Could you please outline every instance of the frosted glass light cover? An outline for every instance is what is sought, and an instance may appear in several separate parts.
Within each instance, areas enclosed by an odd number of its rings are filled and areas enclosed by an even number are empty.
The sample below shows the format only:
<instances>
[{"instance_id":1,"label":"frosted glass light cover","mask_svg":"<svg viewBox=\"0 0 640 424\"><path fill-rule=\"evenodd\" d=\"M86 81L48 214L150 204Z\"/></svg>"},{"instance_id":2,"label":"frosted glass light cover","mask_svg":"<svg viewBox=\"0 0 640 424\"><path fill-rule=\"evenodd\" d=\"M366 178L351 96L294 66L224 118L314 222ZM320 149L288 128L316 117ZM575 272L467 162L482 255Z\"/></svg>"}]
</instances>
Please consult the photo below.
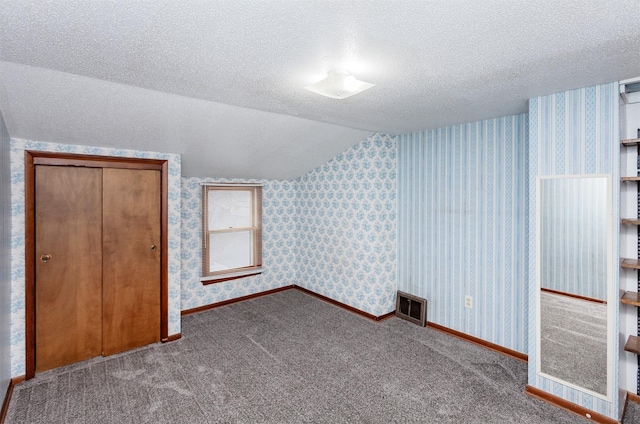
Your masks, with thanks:
<instances>
[{"instance_id":1,"label":"frosted glass light cover","mask_svg":"<svg viewBox=\"0 0 640 424\"><path fill-rule=\"evenodd\" d=\"M304 88L315 93L328 97L336 99L345 99L375 86L374 84L358 80L347 72L342 70L331 70L325 79Z\"/></svg>"}]
</instances>

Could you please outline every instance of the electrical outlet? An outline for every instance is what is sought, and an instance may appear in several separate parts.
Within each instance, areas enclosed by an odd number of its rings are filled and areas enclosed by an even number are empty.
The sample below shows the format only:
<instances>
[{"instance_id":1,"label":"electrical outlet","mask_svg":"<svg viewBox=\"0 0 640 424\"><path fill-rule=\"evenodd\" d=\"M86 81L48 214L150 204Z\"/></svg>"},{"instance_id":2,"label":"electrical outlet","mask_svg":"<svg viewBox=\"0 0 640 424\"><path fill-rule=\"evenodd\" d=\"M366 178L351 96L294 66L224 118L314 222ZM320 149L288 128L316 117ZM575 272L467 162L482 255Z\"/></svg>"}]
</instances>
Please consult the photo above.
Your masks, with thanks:
<instances>
[{"instance_id":1,"label":"electrical outlet","mask_svg":"<svg viewBox=\"0 0 640 424\"><path fill-rule=\"evenodd\" d=\"M467 308L472 308L473 306L473 300L471 296L467 295L465 295L464 302L465 304L463 305Z\"/></svg>"}]
</instances>

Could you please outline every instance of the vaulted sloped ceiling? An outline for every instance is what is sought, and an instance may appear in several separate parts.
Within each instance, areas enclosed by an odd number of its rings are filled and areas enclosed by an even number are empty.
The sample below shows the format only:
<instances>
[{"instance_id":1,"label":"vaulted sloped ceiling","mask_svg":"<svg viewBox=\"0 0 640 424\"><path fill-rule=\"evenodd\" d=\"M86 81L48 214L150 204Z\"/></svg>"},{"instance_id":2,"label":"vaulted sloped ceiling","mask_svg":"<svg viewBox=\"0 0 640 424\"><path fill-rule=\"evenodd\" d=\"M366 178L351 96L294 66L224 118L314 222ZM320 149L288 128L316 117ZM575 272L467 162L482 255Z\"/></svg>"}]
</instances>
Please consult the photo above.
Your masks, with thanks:
<instances>
[{"instance_id":1,"label":"vaulted sloped ceiling","mask_svg":"<svg viewBox=\"0 0 640 424\"><path fill-rule=\"evenodd\" d=\"M57 71L0 61L0 71L3 75L0 109L13 137L73 144L176 153L182 154L182 172L185 176L293 179L300 176L365 138L370 132L280 114L234 106L166 93Z\"/></svg>"},{"instance_id":2,"label":"vaulted sloped ceiling","mask_svg":"<svg viewBox=\"0 0 640 424\"><path fill-rule=\"evenodd\" d=\"M403 133L527 111L527 98L640 75L640 27L635 21L640 12L638 0L548 0L526 1L496 0L469 1L459 0L404 1L372 0L317 1L303 0L260 1L242 0L227 1L7 0L0 3L0 108L12 137L46 141L182 153L184 175L271 178L295 178L314 168L374 132ZM335 67L345 68L361 79L378 85L370 90L345 100L323 98L302 88Z\"/></svg>"}]
</instances>

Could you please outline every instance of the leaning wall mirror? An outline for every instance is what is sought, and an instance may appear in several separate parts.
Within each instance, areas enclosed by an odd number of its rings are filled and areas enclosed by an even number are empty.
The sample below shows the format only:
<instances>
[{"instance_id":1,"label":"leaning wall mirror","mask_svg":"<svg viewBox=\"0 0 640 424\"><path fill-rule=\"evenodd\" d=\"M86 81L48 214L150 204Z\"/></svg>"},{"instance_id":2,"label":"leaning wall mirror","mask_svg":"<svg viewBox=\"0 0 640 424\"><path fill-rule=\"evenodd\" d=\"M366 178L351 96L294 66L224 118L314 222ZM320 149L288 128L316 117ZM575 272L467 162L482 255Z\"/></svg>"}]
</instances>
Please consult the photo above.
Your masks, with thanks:
<instances>
[{"instance_id":1,"label":"leaning wall mirror","mask_svg":"<svg viewBox=\"0 0 640 424\"><path fill-rule=\"evenodd\" d=\"M612 400L614 345L613 331L614 317L614 292L612 196L612 180L610 175L574 175L568 176L537 177L537 332L537 373L542 376L606 400Z\"/></svg>"}]
</instances>

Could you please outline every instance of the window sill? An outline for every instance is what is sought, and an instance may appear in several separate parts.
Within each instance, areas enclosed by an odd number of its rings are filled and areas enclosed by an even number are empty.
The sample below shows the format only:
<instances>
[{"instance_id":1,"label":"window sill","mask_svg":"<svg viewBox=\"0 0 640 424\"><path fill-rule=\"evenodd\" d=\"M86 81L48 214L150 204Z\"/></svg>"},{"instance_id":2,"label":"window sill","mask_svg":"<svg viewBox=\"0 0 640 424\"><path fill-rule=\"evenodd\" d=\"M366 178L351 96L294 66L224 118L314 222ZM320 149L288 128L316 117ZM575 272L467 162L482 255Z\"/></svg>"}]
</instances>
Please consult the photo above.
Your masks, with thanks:
<instances>
[{"instance_id":1,"label":"window sill","mask_svg":"<svg viewBox=\"0 0 640 424\"><path fill-rule=\"evenodd\" d=\"M263 270L262 266L248 270L228 273L211 276L204 276L199 279L203 285L208 285L232 280L239 279L261 274Z\"/></svg>"}]
</instances>

